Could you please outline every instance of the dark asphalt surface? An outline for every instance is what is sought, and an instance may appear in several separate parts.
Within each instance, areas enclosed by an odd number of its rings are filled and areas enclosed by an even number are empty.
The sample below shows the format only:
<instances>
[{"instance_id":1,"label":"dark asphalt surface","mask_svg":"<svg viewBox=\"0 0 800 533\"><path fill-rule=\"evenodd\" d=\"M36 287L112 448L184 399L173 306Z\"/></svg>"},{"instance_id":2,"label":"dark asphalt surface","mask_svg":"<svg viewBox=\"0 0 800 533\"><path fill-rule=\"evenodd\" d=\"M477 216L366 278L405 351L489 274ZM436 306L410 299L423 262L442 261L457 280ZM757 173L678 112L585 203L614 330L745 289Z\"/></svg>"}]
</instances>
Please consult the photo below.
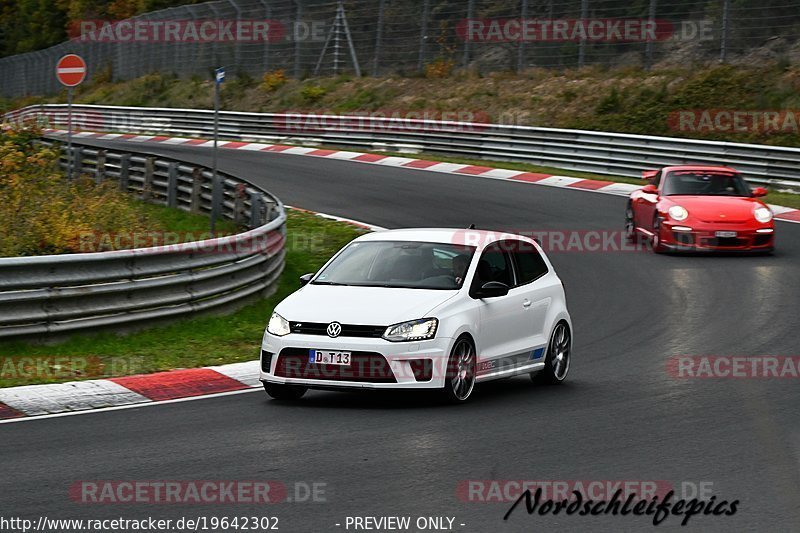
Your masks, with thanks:
<instances>
[{"instance_id":1,"label":"dark asphalt surface","mask_svg":"<svg viewBox=\"0 0 800 533\"><path fill-rule=\"evenodd\" d=\"M525 377L480 385L471 404L454 408L435 405L426 396L313 392L296 405L271 401L261 392L167 405L0 426L3 464L0 482L0 515L61 518L271 515L280 517L280 531L343 531L346 516L455 516L456 531L640 531L654 528L649 517L528 516L519 508L506 523L502 518L510 504L462 502L455 493L460 480L665 480L680 488L682 482L711 482L718 500L740 500L739 512L733 517L694 516L685 531L800 531L800 387L797 380L676 380L666 371L666 360L675 355L800 355L800 225L778 223L778 251L767 257L667 256L632 252L550 253L552 260L564 282L576 335L569 383L557 388L536 387ZM223 150L219 168L263 184L288 204L390 227L449 226L528 230L622 230L624 197L308 157ZM115 480L182 479L276 480L326 483L326 503L281 503L268 507L173 505L78 505L69 499L67 490L76 480ZM210 150L150 145L153 153L210 164ZM680 518L670 516L657 530L679 529ZM253 339L254 356L260 339Z\"/></svg>"}]
</instances>

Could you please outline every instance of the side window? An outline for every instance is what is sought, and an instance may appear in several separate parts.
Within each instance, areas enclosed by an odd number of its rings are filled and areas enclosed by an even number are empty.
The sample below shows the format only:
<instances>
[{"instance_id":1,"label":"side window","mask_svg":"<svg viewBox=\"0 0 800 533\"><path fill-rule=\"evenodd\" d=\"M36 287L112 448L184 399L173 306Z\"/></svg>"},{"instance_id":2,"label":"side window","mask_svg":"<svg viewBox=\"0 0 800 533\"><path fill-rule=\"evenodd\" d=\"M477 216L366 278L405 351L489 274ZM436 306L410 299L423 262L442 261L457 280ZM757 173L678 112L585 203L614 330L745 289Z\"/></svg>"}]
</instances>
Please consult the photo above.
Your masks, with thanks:
<instances>
[{"instance_id":1,"label":"side window","mask_svg":"<svg viewBox=\"0 0 800 533\"><path fill-rule=\"evenodd\" d=\"M657 187L659 187L663 173L664 172L660 171L652 178L651 183Z\"/></svg>"},{"instance_id":2,"label":"side window","mask_svg":"<svg viewBox=\"0 0 800 533\"><path fill-rule=\"evenodd\" d=\"M513 274L509 256L499 245L498 243L494 243L485 249L478 263L474 281L472 287L477 289L487 282L494 281L501 282L513 288Z\"/></svg>"},{"instance_id":3,"label":"side window","mask_svg":"<svg viewBox=\"0 0 800 533\"><path fill-rule=\"evenodd\" d=\"M548 272L548 268L544 260L534 245L524 241L512 241L507 249L510 249L515 261L518 281L518 285L523 285L531 282L539 278Z\"/></svg>"}]
</instances>

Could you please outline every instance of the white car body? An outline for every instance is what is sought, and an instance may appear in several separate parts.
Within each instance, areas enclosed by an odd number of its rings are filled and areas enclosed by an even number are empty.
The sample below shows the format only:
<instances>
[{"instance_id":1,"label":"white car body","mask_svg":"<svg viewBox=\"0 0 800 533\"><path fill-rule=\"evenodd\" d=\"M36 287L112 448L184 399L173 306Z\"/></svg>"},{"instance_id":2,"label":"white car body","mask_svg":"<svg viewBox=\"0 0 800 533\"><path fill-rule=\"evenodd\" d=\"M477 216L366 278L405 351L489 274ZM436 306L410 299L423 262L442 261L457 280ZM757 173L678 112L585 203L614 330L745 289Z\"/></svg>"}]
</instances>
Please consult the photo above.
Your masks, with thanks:
<instances>
[{"instance_id":1,"label":"white car body","mask_svg":"<svg viewBox=\"0 0 800 533\"><path fill-rule=\"evenodd\" d=\"M538 243L518 235L477 230L431 229L385 230L366 234L351 242L326 263L310 282L282 301L274 311L286 319L292 332L279 337L265 330L262 342L262 361L260 379L266 384L300 385L311 388L439 389L446 386L445 366L457 339L467 334L475 346L475 381L483 381L543 370L549 340L557 323L565 321L571 334L572 326L561 281ZM336 257L353 244L374 241L405 241L417 243L457 243L474 246L475 250L460 288L452 290L439 289L320 285L314 283ZM487 298L475 298L469 293L481 259L488 246L497 255L498 241L514 241L514 245L536 251L547 267L547 272L531 282L511 287L506 295ZM325 350L355 353L370 352L384 357L394 379L363 379L362 375L341 375L334 370L327 378L316 372L311 379L299 367L293 376L284 365L277 372L279 356L294 357L293 364L306 365L300 358L309 356L310 350ZM439 319L434 338L418 341L390 341L374 335L391 325L431 317ZM376 325L371 337L345 335L350 325ZM415 375L412 361L431 359L432 375ZM333 339L321 328L334 322L342 324L345 331ZM512 262L516 277L520 276L519 267ZM317 328L309 335L307 328Z\"/></svg>"}]
</instances>

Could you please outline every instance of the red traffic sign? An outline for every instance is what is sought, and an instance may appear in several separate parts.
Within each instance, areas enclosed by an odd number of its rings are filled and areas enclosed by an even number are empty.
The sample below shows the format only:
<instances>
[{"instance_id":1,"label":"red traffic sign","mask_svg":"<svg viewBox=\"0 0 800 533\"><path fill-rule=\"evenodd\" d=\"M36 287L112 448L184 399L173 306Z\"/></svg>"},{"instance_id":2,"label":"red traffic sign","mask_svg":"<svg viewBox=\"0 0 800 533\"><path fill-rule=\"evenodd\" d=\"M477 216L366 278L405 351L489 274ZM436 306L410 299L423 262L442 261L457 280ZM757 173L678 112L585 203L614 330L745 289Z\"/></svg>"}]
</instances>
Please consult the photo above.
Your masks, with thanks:
<instances>
[{"instance_id":1,"label":"red traffic sign","mask_svg":"<svg viewBox=\"0 0 800 533\"><path fill-rule=\"evenodd\" d=\"M68 87L73 87L78 85L84 81L87 71L87 67L85 62L82 57L74 54L69 54L62 57L58 62L56 66L56 76L61 84Z\"/></svg>"}]
</instances>

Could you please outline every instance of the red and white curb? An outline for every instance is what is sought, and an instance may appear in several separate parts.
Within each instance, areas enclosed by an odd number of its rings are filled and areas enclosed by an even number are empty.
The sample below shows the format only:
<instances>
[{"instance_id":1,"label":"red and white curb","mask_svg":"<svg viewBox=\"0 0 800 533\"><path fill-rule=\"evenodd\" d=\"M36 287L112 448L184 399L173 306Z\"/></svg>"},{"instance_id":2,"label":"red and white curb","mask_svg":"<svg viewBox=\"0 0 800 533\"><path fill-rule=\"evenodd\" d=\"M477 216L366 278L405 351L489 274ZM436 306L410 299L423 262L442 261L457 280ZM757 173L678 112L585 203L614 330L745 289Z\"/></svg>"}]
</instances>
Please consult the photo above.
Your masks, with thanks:
<instances>
[{"instance_id":1,"label":"red and white curb","mask_svg":"<svg viewBox=\"0 0 800 533\"><path fill-rule=\"evenodd\" d=\"M405 168L458 175L464 175L521 182L525 183L624 196L642 187L631 184L554 175L472 165L448 163L394 156L339 150L237 141L223 141L218 143L218 148L269 152L327 158L387 166ZM213 142L205 139L143 135L90 132L84 131L73 134L73 138L90 138L100 140L121 140L133 142L153 142L174 145L185 145L201 147L213 147ZM777 220L800 223L800 210L776 205L769 204ZM63 130L50 129L44 131L51 135L63 135L67 133Z\"/></svg>"},{"instance_id":2,"label":"red and white curb","mask_svg":"<svg viewBox=\"0 0 800 533\"><path fill-rule=\"evenodd\" d=\"M71 382L59 384L32 385L0 389L0 424L35 418L128 407L134 407L149 404L247 391L261 386L258 379L259 360L202 368L175 370L150 374Z\"/></svg>"}]
</instances>

